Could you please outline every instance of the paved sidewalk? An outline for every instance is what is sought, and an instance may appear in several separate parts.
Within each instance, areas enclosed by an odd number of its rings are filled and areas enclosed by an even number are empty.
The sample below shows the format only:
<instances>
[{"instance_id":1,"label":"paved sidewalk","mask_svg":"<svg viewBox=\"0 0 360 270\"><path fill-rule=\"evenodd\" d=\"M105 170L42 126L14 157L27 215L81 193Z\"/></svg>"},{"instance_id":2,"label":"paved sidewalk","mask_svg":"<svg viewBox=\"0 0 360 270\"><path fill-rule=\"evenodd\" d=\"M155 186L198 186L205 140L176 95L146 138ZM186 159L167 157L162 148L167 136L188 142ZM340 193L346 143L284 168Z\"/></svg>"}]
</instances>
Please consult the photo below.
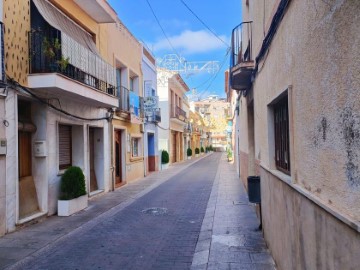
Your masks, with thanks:
<instances>
[{"instance_id":1,"label":"paved sidewalk","mask_svg":"<svg viewBox=\"0 0 360 270\"><path fill-rule=\"evenodd\" d=\"M34 224L29 224L15 232L6 235L0 239L0 270L9 267L25 266L27 262L33 256L49 249L56 243L66 238L71 237L81 230L94 226L101 220L112 215L128 206L137 200L191 165L197 162L207 155L198 158L175 164L168 169L163 171L153 173L146 177L130 183L115 191L103 194L94 198L89 201L89 207L82 211L69 217L64 217L52 216L45 219Z\"/></svg>"},{"instance_id":2,"label":"paved sidewalk","mask_svg":"<svg viewBox=\"0 0 360 270\"><path fill-rule=\"evenodd\" d=\"M254 206L248 203L248 198L243 185L237 175L234 166L226 161L225 154L222 157L212 190L203 222L191 268L193 270L223 270L228 269L251 270L261 270L276 269L275 264L267 248L261 231L258 231L259 221L256 215Z\"/></svg>"}]
</instances>

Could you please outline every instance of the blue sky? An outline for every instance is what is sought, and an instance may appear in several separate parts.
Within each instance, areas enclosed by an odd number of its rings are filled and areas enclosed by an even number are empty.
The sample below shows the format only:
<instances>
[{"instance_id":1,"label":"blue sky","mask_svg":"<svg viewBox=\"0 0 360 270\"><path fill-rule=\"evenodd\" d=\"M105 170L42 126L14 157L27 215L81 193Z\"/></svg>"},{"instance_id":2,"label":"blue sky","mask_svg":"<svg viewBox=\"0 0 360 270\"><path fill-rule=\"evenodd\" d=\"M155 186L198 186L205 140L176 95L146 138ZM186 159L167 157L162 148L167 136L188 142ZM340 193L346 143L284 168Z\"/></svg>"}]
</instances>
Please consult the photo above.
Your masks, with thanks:
<instances>
[{"instance_id":1,"label":"blue sky","mask_svg":"<svg viewBox=\"0 0 360 270\"><path fill-rule=\"evenodd\" d=\"M224 97L224 72L229 66L229 56L225 59L227 47L207 29L202 24L183 4L180 0L149 0L150 3L158 19L175 50L179 54L189 62L198 61L219 61L219 65L223 65L217 76L204 72L190 75L182 74L182 76L190 88L197 88L197 92L203 98L210 94L217 94ZM107 0L116 11L119 17L131 32L141 41L145 43L157 58L162 58L168 54L174 54L174 50L170 46L149 7L146 0ZM210 29L214 32L230 46L231 32L234 27L241 22L241 0L183 0Z\"/></svg>"}]
</instances>

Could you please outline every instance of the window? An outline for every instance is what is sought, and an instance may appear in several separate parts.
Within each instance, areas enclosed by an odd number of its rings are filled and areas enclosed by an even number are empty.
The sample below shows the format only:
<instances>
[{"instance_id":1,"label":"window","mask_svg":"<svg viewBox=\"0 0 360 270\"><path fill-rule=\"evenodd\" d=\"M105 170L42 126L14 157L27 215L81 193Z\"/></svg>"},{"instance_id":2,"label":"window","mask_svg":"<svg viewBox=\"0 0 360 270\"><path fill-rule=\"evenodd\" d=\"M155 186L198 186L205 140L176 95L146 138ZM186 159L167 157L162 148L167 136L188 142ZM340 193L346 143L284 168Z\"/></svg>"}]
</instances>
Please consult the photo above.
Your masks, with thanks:
<instances>
[{"instance_id":1,"label":"window","mask_svg":"<svg viewBox=\"0 0 360 270\"><path fill-rule=\"evenodd\" d=\"M137 138L132 138L132 156L135 157L139 157L139 140L141 139Z\"/></svg>"},{"instance_id":2,"label":"window","mask_svg":"<svg viewBox=\"0 0 360 270\"><path fill-rule=\"evenodd\" d=\"M59 170L63 170L71 166L72 164L72 127L68 125L59 125L59 143L58 147L59 151Z\"/></svg>"},{"instance_id":3,"label":"window","mask_svg":"<svg viewBox=\"0 0 360 270\"><path fill-rule=\"evenodd\" d=\"M134 91L134 78L130 78L130 90L133 91Z\"/></svg>"},{"instance_id":4,"label":"window","mask_svg":"<svg viewBox=\"0 0 360 270\"><path fill-rule=\"evenodd\" d=\"M288 104L288 100L287 96L282 99L274 105L274 119L275 141L275 163L277 168L287 174L290 174L290 167L289 130Z\"/></svg>"},{"instance_id":5,"label":"window","mask_svg":"<svg viewBox=\"0 0 360 270\"><path fill-rule=\"evenodd\" d=\"M116 84L118 95L119 97L120 95L121 79L122 74L121 73L121 69L117 68L119 69L116 69Z\"/></svg>"}]
</instances>

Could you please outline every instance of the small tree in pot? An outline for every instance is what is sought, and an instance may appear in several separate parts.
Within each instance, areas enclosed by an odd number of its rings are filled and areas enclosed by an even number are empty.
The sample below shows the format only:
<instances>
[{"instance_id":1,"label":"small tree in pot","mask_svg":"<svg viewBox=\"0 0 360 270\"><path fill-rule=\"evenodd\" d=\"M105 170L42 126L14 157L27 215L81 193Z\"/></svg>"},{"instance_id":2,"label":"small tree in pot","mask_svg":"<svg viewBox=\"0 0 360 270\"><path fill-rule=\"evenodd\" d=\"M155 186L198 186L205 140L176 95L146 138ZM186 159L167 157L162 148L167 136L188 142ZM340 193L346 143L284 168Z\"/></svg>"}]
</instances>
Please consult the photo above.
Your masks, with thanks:
<instances>
[{"instance_id":1,"label":"small tree in pot","mask_svg":"<svg viewBox=\"0 0 360 270\"><path fill-rule=\"evenodd\" d=\"M162 150L161 157L162 169L167 169L168 167L169 159L169 155L167 151L166 150Z\"/></svg>"},{"instance_id":2,"label":"small tree in pot","mask_svg":"<svg viewBox=\"0 0 360 270\"><path fill-rule=\"evenodd\" d=\"M204 148L202 146L200 150L203 155L204 152Z\"/></svg>"},{"instance_id":3,"label":"small tree in pot","mask_svg":"<svg viewBox=\"0 0 360 270\"><path fill-rule=\"evenodd\" d=\"M88 203L88 199L86 195L85 177L80 167L72 166L67 169L61 178L61 185L60 189L61 189L60 199L58 201L58 216L68 216L87 207Z\"/></svg>"},{"instance_id":4,"label":"small tree in pot","mask_svg":"<svg viewBox=\"0 0 360 270\"><path fill-rule=\"evenodd\" d=\"M193 149L189 148L187 150L187 155L188 159L191 159L192 154L192 150Z\"/></svg>"},{"instance_id":5,"label":"small tree in pot","mask_svg":"<svg viewBox=\"0 0 360 270\"><path fill-rule=\"evenodd\" d=\"M198 157L200 152L199 148L195 148L195 156Z\"/></svg>"}]
</instances>

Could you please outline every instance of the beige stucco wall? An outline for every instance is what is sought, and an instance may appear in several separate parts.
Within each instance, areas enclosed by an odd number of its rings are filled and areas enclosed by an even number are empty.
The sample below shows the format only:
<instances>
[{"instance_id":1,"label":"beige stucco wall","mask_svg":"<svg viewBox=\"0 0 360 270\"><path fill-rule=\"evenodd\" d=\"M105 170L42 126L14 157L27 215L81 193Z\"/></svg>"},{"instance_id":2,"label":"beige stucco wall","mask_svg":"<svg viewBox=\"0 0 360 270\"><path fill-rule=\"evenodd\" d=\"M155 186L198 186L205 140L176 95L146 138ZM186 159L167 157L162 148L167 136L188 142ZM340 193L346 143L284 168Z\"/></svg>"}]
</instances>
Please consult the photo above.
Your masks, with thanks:
<instances>
[{"instance_id":1,"label":"beige stucco wall","mask_svg":"<svg viewBox=\"0 0 360 270\"><path fill-rule=\"evenodd\" d=\"M129 69L129 77L131 72L135 73L139 78L139 95L142 96L143 94L143 77L141 68L142 58L142 47L139 42L119 20L117 24L107 24L103 26L107 29L107 35L106 39L110 40L107 44L108 47L107 52L107 60L112 64L119 67L119 61L123 67L124 66ZM122 85L128 88L130 88L130 85Z\"/></svg>"},{"instance_id":2,"label":"beige stucco wall","mask_svg":"<svg viewBox=\"0 0 360 270\"><path fill-rule=\"evenodd\" d=\"M274 164L274 143L272 110L269 104L288 88L290 128L291 177L277 171L277 177L270 175L266 169L261 169L264 233L279 269L356 269L359 264L358 256L352 256L359 249L360 197L360 59L359 51L360 45L360 2L349 0L326 1L316 0L292 0L268 51L259 68L252 91L254 96L255 146L255 157L264 168L276 171ZM264 17L263 1L249 1L254 15L244 17L253 20L253 40L254 58L259 51L264 35ZM240 108L240 150L248 153L246 98L242 97L242 104ZM279 1L273 0L265 3L277 5Z\"/></svg>"},{"instance_id":3,"label":"beige stucco wall","mask_svg":"<svg viewBox=\"0 0 360 270\"><path fill-rule=\"evenodd\" d=\"M262 207L263 223L265 238L277 265L277 269L282 270L324 269L329 270L335 270L344 269L351 270L359 269L360 261L359 253L360 249L360 234L322 209L290 186L282 181L280 181L265 169L260 170L262 190Z\"/></svg>"},{"instance_id":4,"label":"beige stucco wall","mask_svg":"<svg viewBox=\"0 0 360 270\"><path fill-rule=\"evenodd\" d=\"M144 144L144 140L141 132L140 131L140 125L131 123L127 121L125 121L118 119L113 119L112 124L114 129L120 129L124 131L123 136L125 136L126 145L122 147L125 154L125 162L124 167L125 171L123 176L125 181L129 183L130 182L140 178L144 176L144 150L143 148ZM140 138L139 157L135 158L132 158L131 153L132 153L131 138L133 137ZM113 158L112 163L114 166L115 162L115 157L113 153ZM113 140L113 147L115 147Z\"/></svg>"},{"instance_id":5,"label":"beige stucco wall","mask_svg":"<svg viewBox=\"0 0 360 270\"><path fill-rule=\"evenodd\" d=\"M310 1L292 1L273 41L265 64L258 72L254 86L255 116L255 156L268 166L272 168L274 156L269 147L273 143L271 134L264 128L272 124L269 120L268 104L292 84L292 93L289 97L290 111L293 123L290 132L294 142L290 147L293 160L291 172L293 182L308 190L313 194L356 220L360 220L360 169L358 165L360 161L360 93L360 78L359 74L360 57L358 51L360 47L360 28L355 22L360 20L360 1L337 1L337 5L328 5L321 1L310 3Z\"/></svg>"}]
</instances>

